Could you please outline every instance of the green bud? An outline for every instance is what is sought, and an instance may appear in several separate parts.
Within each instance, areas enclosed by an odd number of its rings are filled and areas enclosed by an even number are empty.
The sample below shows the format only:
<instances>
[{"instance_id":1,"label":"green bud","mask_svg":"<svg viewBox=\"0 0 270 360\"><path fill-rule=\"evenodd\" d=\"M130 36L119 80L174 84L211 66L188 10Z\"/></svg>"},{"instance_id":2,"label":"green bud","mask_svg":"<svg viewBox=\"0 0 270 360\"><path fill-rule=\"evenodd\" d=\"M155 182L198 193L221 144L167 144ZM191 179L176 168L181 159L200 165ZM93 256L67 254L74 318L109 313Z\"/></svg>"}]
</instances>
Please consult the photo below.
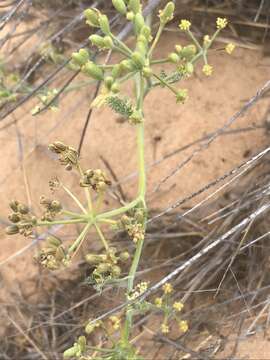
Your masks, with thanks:
<instances>
[{"instance_id":1,"label":"green bud","mask_svg":"<svg viewBox=\"0 0 270 360\"><path fill-rule=\"evenodd\" d=\"M159 15L161 24L165 25L167 23L173 19L174 12L175 8L175 6L173 2L169 2L165 7L163 10L161 10Z\"/></svg>"},{"instance_id":2,"label":"green bud","mask_svg":"<svg viewBox=\"0 0 270 360\"><path fill-rule=\"evenodd\" d=\"M188 94L187 89L182 89L178 91L176 97L176 102L184 103L188 96Z\"/></svg>"},{"instance_id":3,"label":"green bud","mask_svg":"<svg viewBox=\"0 0 270 360\"><path fill-rule=\"evenodd\" d=\"M189 62L189 63L186 64L186 70L187 74L191 75L193 73L194 69L194 68L193 64Z\"/></svg>"},{"instance_id":4,"label":"green bud","mask_svg":"<svg viewBox=\"0 0 270 360\"><path fill-rule=\"evenodd\" d=\"M52 236L48 236L46 239L46 241L48 245L56 248L60 246L62 244L61 240L56 237L55 237L51 235Z\"/></svg>"},{"instance_id":5,"label":"green bud","mask_svg":"<svg viewBox=\"0 0 270 360\"><path fill-rule=\"evenodd\" d=\"M89 59L89 55L87 50L85 49L80 49L79 52L76 52L72 54L72 60L77 64L80 66L84 65Z\"/></svg>"},{"instance_id":6,"label":"green bud","mask_svg":"<svg viewBox=\"0 0 270 360\"><path fill-rule=\"evenodd\" d=\"M121 261L127 261L130 257L130 253L129 255L128 251L124 251L126 252L121 252L119 256Z\"/></svg>"},{"instance_id":7,"label":"green bud","mask_svg":"<svg viewBox=\"0 0 270 360\"><path fill-rule=\"evenodd\" d=\"M104 38L102 36L95 34L94 34L90 36L89 39L93 45L98 47L99 48L103 48L105 47Z\"/></svg>"},{"instance_id":8,"label":"green bud","mask_svg":"<svg viewBox=\"0 0 270 360\"><path fill-rule=\"evenodd\" d=\"M176 53L171 53L170 55L169 53L168 59L171 63L175 63L175 64L179 62L180 60L179 54L178 56Z\"/></svg>"},{"instance_id":9,"label":"green bud","mask_svg":"<svg viewBox=\"0 0 270 360\"><path fill-rule=\"evenodd\" d=\"M111 91L114 93L118 93L120 90L120 88L119 83L115 82L114 82L111 87ZM106 183L105 185L105 189L107 187Z\"/></svg>"},{"instance_id":10,"label":"green bud","mask_svg":"<svg viewBox=\"0 0 270 360\"><path fill-rule=\"evenodd\" d=\"M90 61L88 61L82 68L82 72L91 77L97 80L103 80L103 72L102 68L99 67L94 63Z\"/></svg>"},{"instance_id":11,"label":"green bud","mask_svg":"<svg viewBox=\"0 0 270 360\"><path fill-rule=\"evenodd\" d=\"M129 9L135 14L136 14L141 11L141 5L140 0L130 0L129 3Z\"/></svg>"},{"instance_id":12,"label":"green bud","mask_svg":"<svg viewBox=\"0 0 270 360\"><path fill-rule=\"evenodd\" d=\"M80 347L80 349L83 353L86 349L86 340L85 336L80 336L78 339L78 343Z\"/></svg>"},{"instance_id":13,"label":"green bud","mask_svg":"<svg viewBox=\"0 0 270 360\"><path fill-rule=\"evenodd\" d=\"M112 85L114 82L114 78L111 76L107 76L106 78L105 76L104 82L107 88L110 89Z\"/></svg>"},{"instance_id":14,"label":"green bud","mask_svg":"<svg viewBox=\"0 0 270 360\"><path fill-rule=\"evenodd\" d=\"M147 78L151 78L151 77L153 73L152 69L148 66L145 66L143 69L143 76Z\"/></svg>"},{"instance_id":15,"label":"green bud","mask_svg":"<svg viewBox=\"0 0 270 360\"><path fill-rule=\"evenodd\" d=\"M106 255L87 254L85 257L86 262L92 265L93 264L97 264L101 262L106 261L107 258Z\"/></svg>"},{"instance_id":16,"label":"green bud","mask_svg":"<svg viewBox=\"0 0 270 360\"><path fill-rule=\"evenodd\" d=\"M87 20L86 23L91 26L94 27L99 27L99 20L100 12L96 9L87 9L84 11L84 15Z\"/></svg>"},{"instance_id":17,"label":"green bud","mask_svg":"<svg viewBox=\"0 0 270 360\"><path fill-rule=\"evenodd\" d=\"M102 263L98 265L96 269L97 271L98 272L102 274L103 273L105 273L111 270L111 268L110 264L106 263Z\"/></svg>"},{"instance_id":18,"label":"green bud","mask_svg":"<svg viewBox=\"0 0 270 360\"><path fill-rule=\"evenodd\" d=\"M109 35L110 33L110 26L108 18L106 15L100 15L99 18L99 24L102 31L105 35Z\"/></svg>"},{"instance_id":19,"label":"green bud","mask_svg":"<svg viewBox=\"0 0 270 360\"><path fill-rule=\"evenodd\" d=\"M142 123L143 119L143 116L141 111L139 110L134 110L129 118L131 123L135 125L138 124Z\"/></svg>"},{"instance_id":20,"label":"green bud","mask_svg":"<svg viewBox=\"0 0 270 360\"><path fill-rule=\"evenodd\" d=\"M121 268L119 266L115 265L113 266L112 267L112 272L113 276L118 277L120 276L121 272Z\"/></svg>"},{"instance_id":21,"label":"green bud","mask_svg":"<svg viewBox=\"0 0 270 360\"><path fill-rule=\"evenodd\" d=\"M142 28L145 24L144 18L142 14L141 13L137 13L135 16L133 22L134 20L134 25L135 33L138 34L139 34Z\"/></svg>"},{"instance_id":22,"label":"green bud","mask_svg":"<svg viewBox=\"0 0 270 360\"><path fill-rule=\"evenodd\" d=\"M105 47L109 49L112 49L114 45L112 38L109 36L105 36L103 40L104 44Z\"/></svg>"},{"instance_id":23,"label":"green bud","mask_svg":"<svg viewBox=\"0 0 270 360\"><path fill-rule=\"evenodd\" d=\"M135 14L131 11L129 12L128 12L126 16L127 20L132 21L133 21L133 20L135 16Z\"/></svg>"},{"instance_id":24,"label":"green bud","mask_svg":"<svg viewBox=\"0 0 270 360\"><path fill-rule=\"evenodd\" d=\"M112 3L115 8L120 14L125 15L127 11L127 8L125 3L124 0L112 0Z\"/></svg>"},{"instance_id":25,"label":"green bud","mask_svg":"<svg viewBox=\"0 0 270 360\"><path fill-rule=\"evenodd\" d=\"M121 61L120 66L122 70L133 71L134 69L134 65L132 61L130 60L124 59L126 60Z\"/></svg>"},{"instance_id":26,"label":"green bud","mask_svg":"<svg viewBox=\"0 0 270 360\"><path fill-rule=\"evenodd\" d=\"M190 45L183 47L183 48L180 54L182 58L186 59L188 61L192 59L195 54L196 54L197 50L195 46L196 45Z\"/></svg>"},{"instance_id":27,"label":"green bud","mask_svg":"<svg viewBox=\"0 0 270 360\"><path fill-rule=\"evenodd\" d=\"M6 227L5 231L7 235L13 235L19 233L19 227L16 225L11 225L7 227Z\"/></svg>"},{"instance_id":28,"label":"green bud","mask_svg":"<svg viewBox=\"0 0 270 360\"><path fill-rule=\"evenodd\" d=\"M152 40L151 29L149 26L145 25L141 28L140 35L143 35L147 40L149 42Z\"/></svg>"},{"instance_id":29,"label":"green bud","mask_svg":"<svg viewBox=\"0 0 270 360\"><path fill-rule=\"evenodd\" d=\"M147 44L144 43L146 42L138 41L136 45L136 51L138 51L141 55L145 56L147 51Z\"/></svg>"},{"instance_id":30,"label":"green bud","mask_svg":"<svg viewBox=\"0 0 270 360\"><path fill-rule=\"evenodd\" d=\"M74 346L66 350L63 354L64 359L66 359L70 358L75 357L79 349L78 350L78 346L76 343Z\"/></svg>"},{"instance_id":31,"label":"green bud","mask_svg":"<svg viewBox=\"0 0 270 360\"><path fill-rule=\"evenodd\" d=\"M116 64L115 66L114 64L111 74L112 75L114 79L118 78L120 75L121 77L122 69L120 64Z\"/></svg>"},{"instance_id":32,"label":"green bud","mask_svg":"<svg viewBox=\"0 0 270 360\"><path fill-rule=\"evenodd\" d=\"M88 323L85 327L85 332L88 336L89 335L94 331L96 327L95 324Z\"/></svg>"},{"instance_id":33,"label":"green bud","mask_svg":"<svg viewBox=\"0 0 270 360\"><path fill-rule=\"evenodd\" d=\"M145 59L143 55L140 52L136 51L132 54L131 58L133 62L136 66L136 67L141 68L143 67L145 63Z\"/></svg>"}]
</instances>

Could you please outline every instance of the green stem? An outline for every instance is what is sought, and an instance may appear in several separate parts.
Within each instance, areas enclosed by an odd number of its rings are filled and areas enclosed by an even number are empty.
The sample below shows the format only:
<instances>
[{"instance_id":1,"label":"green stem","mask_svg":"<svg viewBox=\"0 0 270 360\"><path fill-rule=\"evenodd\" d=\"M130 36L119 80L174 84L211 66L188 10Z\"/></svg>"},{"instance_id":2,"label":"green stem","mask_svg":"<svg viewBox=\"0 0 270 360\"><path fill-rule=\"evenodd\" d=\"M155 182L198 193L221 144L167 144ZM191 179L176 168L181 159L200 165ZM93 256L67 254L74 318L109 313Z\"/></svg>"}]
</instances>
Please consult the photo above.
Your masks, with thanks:
<instances>
[{"instance_id":1,"label":"green stem","mask_svg":"<svg viewBox=\"0 0 270 360\"><path fill-rule=\"evenodd\" d=\"M108 243L105 238L101 230L97 224L95 223L94 225L101 240L105 249L106 249L107 252L109 248L109 247Z\"/></svg>"},{"instance_id":2,"label":"green stem","mask_svg":"<svg viewBox=\"0 0 270 360\"><path fill-rule=\"evenodd\" d=\"M151 58L153 52L159 40L164 28L164 25L162 24L160 24L155 38L152 44L148 54L148 57Z\"/></svg>"},{"instance_id":3,"label":"green stem","mask_svg":"<svg viewBox=\"0 0 270 360\"><path fill-rule=\"evenodd\" d=\"M68 224L74 224L87 223L89 220L85 218L81 217L83 218L73 219L62 220L50 221L41 221L37 222L36 226L51 226L61 224L67 225Z\"/></svg>"},{"instance_id":4,"label":"green stem","mask_svg":"<svg viewBox=\"0 0 270 360\"><path fill-rule=\"evenodd\" d=\"M92 222L88 222L86 226L84 228L80 234L74 242L69 248L68 250L68 254L71 254L75 252L81 243L84 239L87 234L87 233L89 229L92 225L93 224Z\"/></svg>"},{"instance_id":5,"label":"green stem","mask_svg":"<svg viewBox=\"0 0 270 360\"><path fill-rule=\"evenodd\" d=\"M139 197L137 198L128 204L124 206L117 209L112 210L101 214L96 216L96 220L99 221L110 218L116 216L120 215L135 207L142 199Z\"/></svg>"},{"instance_id":6,"label":"green stem","mask_svg":"<svg viewBox=\"0 0 270 360\"><path fill-rule=\"evenodd\" d=\"M141 199L142 204L145 209L146 207L145 201L146 183L145 165L144 148L144 123L140 123L137 128L137 137L138 157L139 179L139 194L138 198ZM127 289L127 294L131 293L134 285L134 281L142 252L144 240L138 241L134 257L129 271ZM126 318L124 330L123 335L123 341L127 344L129 340L130 331L132 327L133 309L130 307L128 307L126 313ZM139 81L136 82L137 96L137 109L143 110L143 103L145 95L144 80L140 75Z\"/></svg>"},{"instance_id":7,"label":"green stem","mask_svg":"<svg viewBox=\"0 0 270 360\"><path fill-rule=\"evenodd\" d=\"M88 205L89 214L90 216L93 215L93 209L91 196L90 191L88 187L84 187L84 189ZM78 169L81 176L83 176L83 171L80 165L78 163Z\"/></svg>"},{"instance_id":8,"label":"green stem","mask_svg":"<svg viewBox=\"0 0 270 360\"><path fill-rule=\"evenodd\" d=\"M74 218L81 218L82 216L81 214L73 212L66 210L62 210L61 214L67 215Z\"/></svg>"},{"instance_id":9,"label":"green stem","mask_svg":"<svg viewBox=\"0 0 270 360\"><path fill-rule=\"evenodd\" d=\"M83 212L83 213L87 214L87 212L83 205L81 203L75 195L66 187L62 184L62 187L64 190L74 201Z\"/></svg>"}]
</instances>

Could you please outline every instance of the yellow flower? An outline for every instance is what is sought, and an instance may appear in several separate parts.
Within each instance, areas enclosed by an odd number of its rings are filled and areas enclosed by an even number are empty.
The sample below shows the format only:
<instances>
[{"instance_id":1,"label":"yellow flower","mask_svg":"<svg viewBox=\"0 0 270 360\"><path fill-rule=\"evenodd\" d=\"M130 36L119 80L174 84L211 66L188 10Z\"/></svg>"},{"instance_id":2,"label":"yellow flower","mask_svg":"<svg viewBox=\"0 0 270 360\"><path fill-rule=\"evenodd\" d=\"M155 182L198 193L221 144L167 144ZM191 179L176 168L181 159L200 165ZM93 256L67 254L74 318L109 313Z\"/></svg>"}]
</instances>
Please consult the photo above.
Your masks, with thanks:
<instances>
[{"instance_id":1,"label":"yellow flower","mask_svg":"<svg viewBox=\"0 0 270 360\"><path fill-rule=\"evenodd\" d=\"M164 335L165 334L169 333L169 327L166 323L162 323L161 326L161 331Z\"/></svg>"},{"instance_id":2,"label":"yellow flower","mask_svg":"<svg viewBox=\"0 0 270 360\"><path fill-rule=\"evenodd\" d=\"M121 320L120 319L118 316L111 316L110 318L110 322L111 321L113 325L113 329L116 330L118 330L120 327Z\"/></svg>"},{"instance_id":3,"label":"yellow flower","mask_svg":"<svg viewBox=\"0 0 270 360\"><path fill-rule=\"evenodd\" d=\"M202 70L205 75L207 76L211 76L213 72L213 67L211 65L207 64L204 65Z\"/></svg>"},{"instance_id":4,"label":"yellow flower","mask_svg":"<svg viewBox=\"0 0 270 360\"><path fill-rule=\"evenodd\" d=\"M142 282L138 284L137 287L140 293L141 294L142 294L147 290L148 286L148 282Z\"/></svg>"},{"instance_id":5,"label":"yellow flower","mask_svg":"<svg viewBox=\"0 0 270 360\"><path fill-rule=\"evenodd\" d=\"M190 29L191 23L191 22L185 19L182 19L180 22L179 27L182 31L186 31Z\"/></svg>"},{"instance_id":6,"label":"yellow flower","mask_svg":"<svg viewBox=\"0 0 270 360\"><path fill-rule=\"evenodd\" d=\"M227 26L228 22L226 18L220 18L218 17L216 21L217 30L218 29L223 29Z\"/></svg>"},{"instance_id":7,"label":"yellow flower","mask_svg":"<svg viewBox=\"0 0 270 360\"><path fill-rule=\"evenodd\" d=\"M162 298L158 297L156 298L155 299L155 303L156 307L161 308L162 306L163 301Z\"/></svg>"},{"instance_id":8,"label":"yellow flower","mask_svg":"<svg viewBox=\"0 0 270 360\"><path fill-rule=\"evenodd\" d=\"M179 322L179 327L180 331L185 332L183 333L187 332L188 328L188 324L187 321L182 320L182 321Z\"/></svg>"},{"instance_id":9,"label":"yellow flower","mask_svg":"<svg viewBox=\"0 0 270 360\"><path fill-rule=\"evenodd\" d=\"M235 44L231 43L230 43L226 45L225 49L226 51L229 55L233 53L231 52L233 52L235 48Z\"/></svg>"},{"instance_id":10,"label":"yellow flower","mask_svg":"<svg viewBox=\"0 0 270 360\"><path fill-rule=\"evenodd\" d=\"M162 288L164 292L164 294L169 294L173 292L173 288L171 284L169 283L165 283Z\"/></svg>"},{"instance_id":11,"label":"yellow flower","mask_svg":"<svg viewBox=\"0 0 270 360\"><path fill-rule=\"evenodd\" d=\"M209 35L205 35L203 39L203 42L205 47L209 45L211 41L211 39Z\"/></svg>"},{"instance_id":12,"label":"yellow flower","mask_svg":"<svg viewBox=\"0 0 270 360\"><path fill-rule=\"evenodd\" d=\"M184 306L182 302L176 302L173 304L173 308L177 311L181 311L182 310Z\"/></svg>"}]
</instances>

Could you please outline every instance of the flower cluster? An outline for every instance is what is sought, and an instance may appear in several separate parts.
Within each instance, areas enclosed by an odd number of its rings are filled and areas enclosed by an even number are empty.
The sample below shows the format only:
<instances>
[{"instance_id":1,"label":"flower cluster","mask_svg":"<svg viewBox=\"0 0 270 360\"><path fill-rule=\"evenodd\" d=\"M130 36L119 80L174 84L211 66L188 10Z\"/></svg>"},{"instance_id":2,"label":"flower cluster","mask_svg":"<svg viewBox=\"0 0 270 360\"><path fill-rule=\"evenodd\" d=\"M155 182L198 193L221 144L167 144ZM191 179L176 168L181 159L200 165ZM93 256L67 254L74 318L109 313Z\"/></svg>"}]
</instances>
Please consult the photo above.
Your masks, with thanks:
<instances>
[{"instance_id":1,"label":"flower cluster","mask_svg":"<svg viewBox=\"0 0 270 360\"><path fill-rule=\"evenodd\" d=\"M139 297L144 293L145 293L148 288L149 283L144 281L136 285L134 289L133 289L131 293L127 294L127 299L130 300L134 300Z\"/></svg>"},{"instance_id":2,"label":"flower cluster","mask_svg":"<svg viewBox=\"0 0 270 360\"><path fill-rule=\"evenodd\" d=\"M6 232L8 235L21 234L27 237L33 235L33 229L37 222L37 218L30 213L30 210L28 206L18 202L17 200L12 200L9 205L12 211L12 212L8 217L12 224L6 228Z\"/></svg>"},{"instance_id":3,"label":"flower cluster","mask_svg":"<svg viewBox=\"0 0 270 360\"><path fill-rule=\"evenodd\" d=\"M64 165L66 170L71 170L73 166L77 166L78 164L78 153L74 148L70 147L59 141L56 141L48 146L49 150L58 155L61 165Z\"/></svg>"},{"instance_id":4,"label":"flower cluster","mask_svg":"<svg viewBox=\"0 0 270 360\"><path fill-rule=\"evenodd\" d=\"M80 181L80 186L85 187L90 187L95 191L98 193L103 192L106 190L107 186L111 186L111 181L107 179L105 174L102 170L98 169L92 170L93 169L89 169L84 172Z\"/></svg>"},{"instance_id":5,"label":"flower cluster","mask_svg":"<svg viewBox=\"0 0 270 360\"><path fill-rule=\"evenodd\" d=\"M163 312L164 318L162 323L160 329L163 334L168 334L170 330L170 321L173 320L177 322L179 330L183 333L187 332L188 328L188 322L179 318L179 314L184 307L183 303L179 301L173 301L172 296L174 289L170 283L165 283L163 286L163 296L154 298L154 306L158 309Z\"/></svg>"},{"instance_id":6,"label":"flower cluster","mask_svg":"<svg viewBox=\"0 0 270 360\"><path fill-rule=\"evenodd\" d=\"M62 207L61 203L57 200L52 200L43 196L41 196L40 199L40 203L45 209L45 210L41 218L42 221L52 221L57 215L61 213L62 209Z\"/></svg>"},{"instance_id":7,"label":"flower cluster","mask_svg":"<svg viewBox=\"0 0 270 360\"><path fill-rule=\"evenodd\" d=\"M67 266L68 262L68 257L62 244L62 241L58 238L54 236L50 235L46 240L46 247L43 248L35 258L35 260L39 263L45 268L49 269L50 270L56 270L58 269L63 265Z\"/></svg>"},{"instance_id":8,"label":"flower cluster","mask_svg":"<svg viewBox=\"0 0 270 360\"><path fill-rule=\"evenodd\" d=\"M102 285L106 281L116 279L120 277L121 271L121 267L119 266L119 262L125 262L129 259L130 255L127 251L123 251L119 253L115 247L109 247L106 252L107 253L101 254L88 254L84 257L86 261L89 265L94 266L94 270L92 272L91 277L97 285Z\"/></svg>"},{"instance_id":9,"label":"flower cluster","mask_svg":"<svg viewBox=\"0 0 270 360\"><path fill-rule=\"evenodd\" d=\"M140 241L143 241L145 236L145 212L141 209L136 209L129 215L123 215L118 223L118 225L120 229L124 229L133 240L135 244Z\"/></svg>"}]
</instances>

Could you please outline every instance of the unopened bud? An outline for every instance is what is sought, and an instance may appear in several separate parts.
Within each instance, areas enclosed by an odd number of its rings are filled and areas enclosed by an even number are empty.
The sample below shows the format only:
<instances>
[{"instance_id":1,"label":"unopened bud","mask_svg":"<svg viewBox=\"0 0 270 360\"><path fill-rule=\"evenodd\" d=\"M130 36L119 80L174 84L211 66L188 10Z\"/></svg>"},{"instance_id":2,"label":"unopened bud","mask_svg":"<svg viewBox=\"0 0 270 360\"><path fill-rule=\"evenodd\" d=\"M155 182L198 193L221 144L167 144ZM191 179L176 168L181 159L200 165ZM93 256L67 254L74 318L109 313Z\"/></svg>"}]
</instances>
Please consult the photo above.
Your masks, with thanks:
<instances>
[{"instance_id":1,"label":"unopened bud","mask_svg":"<svg viewBox=\"0 0 270 360\"><path fill-rule=\"evenodd\" d=\"M134 25L135 33L138 34L139 34L142 28L145 24L144 18L142 14L141 13L137 13L134 18Z\"/></svg>"},{"instance_id":2,"label":"unopened bud","mask_svg":"<svg viewBox=\"0 0 270 360\"><path fill-rule=\"evenodd\" d=\"M79 52L76 52L72 54L72 58L75 63L80 66L84 65L89 59L89 55L87 50L85 49L80 49Z\"/></svg>"},{"instance_id":3,"label":"unopened bud","mask_svg":"<svg viewBox=\"0 0 270 360\"><path fill-rule=\"evenodd\" d=\"M11 225L7 227L6 228L5 230L7 235L13 235L19 233L19 231L20 231L18 226L16 225Z\"/></svg>"},{"instance_id":4,"label":"unopened bud","mask_svg":"<svg viewBox=\"0 0 270 360\"><path fill-rule=\"evenodd\" d=\"M106 15L100 15L99 18L99 24L102 31L105 35L109 35L110 33L110 26L108 18Z\"/></svg>"},{"instance_id":5,"label":"unopened bud","mask_svg":"<svg viewBox=\"0 0 270 360\"><path fill-rule=\"evenodd\" d=\"M172 63L173 63L177 64L180 60L179 54L178 56L176 53L171 53L170 55L169 53L168 60Z\"/></svg>"},{"instance_id":6,"label":"unopened bud","mask_svg":"<svg viewBox=\"0 0 270 360\"><path fill-rule=\"evenodd\" d=\"M171 0L165 7L163 10L161 10L159 15L161 24L165 25L166 24L173 19L173 18L175 7L174 3Z\"/></svg>"},{"instance_id":7,"label":"unopened bud","mask_svg":"<svg viewBox=\"0 0 270 360\"><path fill-rule=\"evenodd\" d=\"M93 45L98 47L99 48L103 48L105 47L104 38L102 36L95 34L94 34L90 36L89 39Z\"/></svg>"},{"instance_id":8,"label":"unopened bud","mask_svg":"<svg viewBox=\"0 0 270 360\"><path fill-rule=\"evenodd\" d=\"M125 15L127 11L127 8L124 0L112 0L112 3L115 8L120 14Z\"/></svg>"},{"instance_id":9,"label":"unopened bud","mask_svg":"<svg viewBox=\"0 0 270 360\"><path fill-rule=\"evenodd\" d=\"M91 77L97 80L103 80L103 70L94 63L90 61L88 61L82 68L82 72Z\"/></svg>"},{"instance_id":10,"label":"unopened bud","mask_svg":"<svg viewBox=\"0 0 270 360\"><path fill-rule=\"evenodd\" d=\"M135 14L136 14L141 11L141 7L140 0L130 0L129 3L129 9Z\"/></svg>"},{"instance_id":11,"label":"unopened bud","mask_svg":"<svg viewBox=\"0 0 270 360\"><path fill-rule=\"evenodd\" d=\"M84 12L84 16L85 16L87 20L86 23L91 26L94 27L99 27L99 20L100 12L96 9L86 9Z\"/></svg>"}]
</instances>

